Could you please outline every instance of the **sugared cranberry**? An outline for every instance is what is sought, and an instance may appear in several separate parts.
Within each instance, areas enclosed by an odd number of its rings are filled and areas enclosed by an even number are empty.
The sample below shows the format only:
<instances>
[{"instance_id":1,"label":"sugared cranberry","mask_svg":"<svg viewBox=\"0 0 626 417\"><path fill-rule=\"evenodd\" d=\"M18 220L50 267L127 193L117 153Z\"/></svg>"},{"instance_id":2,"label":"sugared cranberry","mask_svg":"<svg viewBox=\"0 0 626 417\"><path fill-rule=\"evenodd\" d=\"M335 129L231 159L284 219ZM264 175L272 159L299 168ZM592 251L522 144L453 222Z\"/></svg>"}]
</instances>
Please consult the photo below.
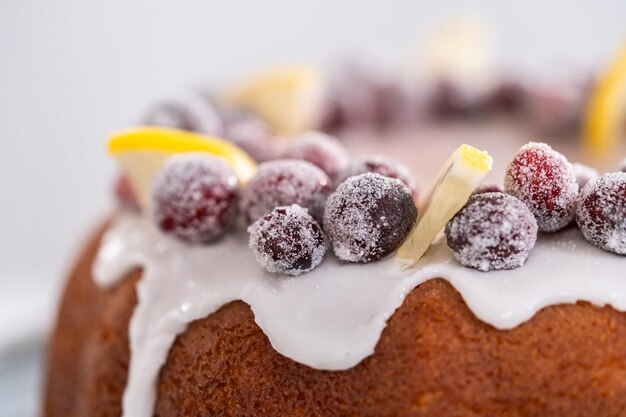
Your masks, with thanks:
<instances>
[{"instance_id":1,"label":"sugared cranberry","mask_svg":"<svg viewBox=\"0 0 626 417\"><path fill-rule=\"evenodd\" d=\"M140 211L139 205L130 181L126 175L122 173L118 175L114 187L114 192L119 205L125 209L136 211Z\"/></svg>"},{"instance_id":2,"label":"sugared cranberry","mask_svg":"<svg viewBox=\"0 0 626 417\"><path fill-rule=\"evenodd\" d=\"M487 271L503 269L513 269L523 265L536 241L537 233L537 224L533 215L525 204L516 198L502 193L485 193L471 196L465 207L454 216L446 226L445 231L448 244L458 262L465 266L483 271Z\"/></svg>"},{"instance_id":3,"label":"sugared cranberry","mask_svg":"<svg viewBox=\"0 0 626 417\"><path fill-rule=\"evenodd\" d=\"M626 255L626 173L620 172L606 174L589 182L582 190L577 211L577 223L585 238L599 248L622 255Z\"/></svg>"},{"instance_id":4,"label":"sugared cranberry","mask_svg":"<svg viewBox=\"0 0 626 417\"><path fill-rule=\"evenodd\" d=\"M185 241L196 243L211 241L223 234L236 217L238 184L237 178L229 166L224 160L203 154L188 153L172 156L166 163L155 179L152 190L152 213L154 221L163 232L173 235Z\"/></svg>"},{"instance_id":5,"label":"sugared cranberry","mask_svg":"<svg viewBox=\"0 0 626 417\"><path fill-rule=\"evenodd\" d=\"M201 94L196 92L185 92L156 104L147 113L143 118L143 123L149 125L161 126L174 128L196 132L207 135L220 136L223 128L222 121L218 113L210 102L208 98Z\"/></svg>"},{"instance_id":6,"label":"sugared cranberry","mask_svg":"<svg viewBox=\"0 0 626 417\"><path fill-rule=\"evenodd\" d=\"M436 84L427 101L427 106L432 114L436 117L448 118L469 117L477 115L485 110L485 100L484 95L471 91L460 85L447 80L441 80Z\"/></svg>"},{"instance_id":7,"label":"sugared cranberry","mask_svg":"<svg viewBox=\"0 0 626 417\"><path fill-rule=\"evenodd\" d=\"M341 182L349 177L369 172L379 174L387 177L399 179L410 189L415 201L417 201L418 194L417 189L411 170L405 165L398 161L388 157L380 155L372 155L368 156L360 157L351 162L341 175Z\"/></svg>"},{"instance_id":8,"label":"sugared cranberry","mask_svg":"<svg viewBox=\"0 0 626 417\"><path fill-rule=\"evenodd\" d=\"M572 166L563 155L555 151L546 144L530 142L519 150L507 169L505 177L505 192L521 200L528 206L535 217L540 231L549 232L560 230L569 224L574 217L578 192L578 187Z\"/></svg>"},{"instance_id":9,"label":"sugared cranberry","mask_svg":"<svg viewBox=\"0 0 626 417\"><path fill-rule=\"evenodd\" d=\"M409 189L400 180L387 177L374 173L367 173L350 177L340 184L327 200L324 215L324 226L331 240L335 254L340 260L365 263L380 259L395 250L413 226L417 215L417 211Z\"/></svg>"},{"instance_id":10,"label":"sugared cranberry","mask_svg":"<svg viewBox=\"0 0 626 417\"><path fill-rule=\"evenodd\" d=\"M588 94L588 86L580 81L568 79L534 86L529 93L525 109L532 125L542 134L557 135L566 135L576 132L580 124L586 98Z\"/></svg>"},{"instance_id":11,"label":"sugared cranberry","mask_svg":"<svg viewBox=\"0 0 626 417\"><path fill-rule=\"evenodd\" d=\"M275 137L266 123L255 117L244 117L227 122L224 128L224 137L239 146L258 162L262 162L277 159L282 151L282 147L280 141Z\"/></svg>"},{"instance_id":12,"label":"sugared cranberry","mask_svg":"<svg viewBox=\"0 0 626 417\"><path fill-rule=\"evenodd\" d=\"M618 166L618 170L622 172L626 172L626 158L622 160Z\"/></svg>"},{"instance_id":13,"label":"sugared cranberry","mask_svg":"<svg viewBox=\"0 0 626 417\"><path fill-rule=\"evenodd\" d=\"M297 204L307 209L317 219L321 218L324 202L331 189L330 181L327 175L320 169L309 162L296 160L276 160L260 164L256 173L246 186L242 194L241 207L248 223L252 223L266 213L279 206Z\"/></svg>"},{"instance_id":14,"label":"sugared cranberry","mask_svg":"<svg viewBox=\"0 0 626 417\"><path fill-rule=\"evenodd\" d=\"M527 99L528 95L527 90L521 81L513 79L506 79L500 81L492 90L487 100L492 110L504 112L512 112L522 108Z\"/></svg>"},{"instance_id":15,"label":"sugared cranberry","mask_svg":"<svg viewBox=\"0 0 626 417\"><path fill-rule=\"evenodd\" d=\"M488 184L482 184L476 187L475 189L472 193L473 195L487 193L499 192L503 192L501 188L495 184L491 184L487 183Z\"/></svg>"},{"instance_id":16,"label":"sugared cranberry","mask_svg":"<svg viewBox=\"0 0 626 417\"><path fill-rule=\"evenodd\" d=\"M319 224L309 215L307 210L295 204L290 206L280 206L265 214L248 228L250 234L249 245L253 251L258 262L268 271L278 273L295 276L310 271L319 265L322 261L328 246L323 232Z\"/></svg>"},{"instance_id":17,"label":"sugared cranberry","mask_svg":"<svg viewBox=\"0 0 626 417\"><path fill-rule=\"evenodd\" d=\"M576 181L579 187L579 193L583 188L587 182L599 176L598 172L594 169L590 167L583 164L577 163L572 164Z\"/></svg>"},{"instance_id":18,"label":"sugared cranberry","mask_svg":"<svg viewBox=\"0 0 626 417\"><path fill-rule=\"evenodd\" d=\"M350 160L350 155L343 145L335 138L320 132L311 131L299 135L293 139L287 151L287 157L291 159L298 159L307 161L315 165L321 169L333 180L345 169Z\"/></svg>"}]
</instances>

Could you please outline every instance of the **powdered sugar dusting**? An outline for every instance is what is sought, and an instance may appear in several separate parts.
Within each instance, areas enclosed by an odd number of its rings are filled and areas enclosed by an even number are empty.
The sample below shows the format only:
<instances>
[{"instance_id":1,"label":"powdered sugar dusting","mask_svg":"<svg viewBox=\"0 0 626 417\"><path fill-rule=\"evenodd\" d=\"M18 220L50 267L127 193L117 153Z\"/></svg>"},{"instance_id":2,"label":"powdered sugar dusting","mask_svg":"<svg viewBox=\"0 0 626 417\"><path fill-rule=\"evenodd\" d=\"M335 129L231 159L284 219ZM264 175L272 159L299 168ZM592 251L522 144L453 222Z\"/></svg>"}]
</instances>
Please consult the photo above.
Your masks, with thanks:
<instances>
[{"instance_id":1,"label":"powdered sugar dusting","mask_svg":"<svg viewBox=\"0 0 626 417\"><path fill-rule=\"evenodd\" d=\"M224 160L201 153L186 153L171 156L155 178L152 189L152 217L161 230L189 242L204 242L212 240L221 235L234 220L237 212L237 204L238 180L231 168Z\"/></svg>"},{"instance_id":2,"label":"powdered sugar dusting","mask_svg":"<svg viewBox=\"0 0 626 417\"><path fill-rule=\"evenodd\" d=\"M260 164L255 175L247 184L242 196L241 209L250 224L277 206L296 204L308 209L314 217L320 219L322 215L323 206L326 198L331 189L329 178L322 170L309 162L298 160L276 160Z\"/></svg>"},{"instance_id":3,"label":"powdered sugar dusting","mask_svg":"<svg viewBox=\"0 0 626 417\"><path fill-rule=\"evenodd\" d=\"M369 262L382 258L394 250L410 230L417 215L417 210L412 200L409 189L399 180L372 173L367 173L351 177L339 185L336 190L327 200L324 215L324 226L331 239L335 255L344 261L357 262Z\"/></svg>"},{"instance_id":4,"label":"powdered sugar dusting","mask_svg":"<svg viewBox=\"0 0 626 417\"><path fill-rule=\"evenodd\" d=\"M326 239L319 224L309 215L307 210L295 204L294 205L278 207L259 219L247 229L250 234L249 245L260 265L270 272L280 273L295 276L312 270L322 262L328 246Z\"/></svg>"},{"instance_id":5,"label":"powdered sugar dusting","mask_svg":"<svg viewBox=\"0 0 626 417\"><path fill-rule=\"evenodd\" d=\"M586 239L604 250L626 256L626 173L619 172L606 174L588 183L581 192L577 215L577 222Z\"/></svg>"},{"instance_id":6,"label":"powdered sugar dusting","mask_svg":"<svg viewBox=\"0 0 626 417\"><path fill-rule=\"evenodd\" d=\"M514 197L499 192L478 194L472 196L466 205L446 226L445 232L448 245L452 250L455 257L462 265L484 271L507 269L513 269L523 265L535 244L537 236L537 226L535 218L525 204Z\"/></svg>"},{"instance_id":7,"label":"powdered sugar dusting","mask_svg":"<svg viewBox=\"0 0 626 417\"><path fill-rule=\"evenodd\" d=\"M576 181L573 168L566 158L546 144L531 142L520 149L507 169L504 182L505 192L523 201L529 208L535 217L540 231L549 232L560 230L569 224L575 216L576 202L578 191L578 185Z\"/></svg>"},{"instance_id":8,"label":"powdered sugar dusting","mask_svg":"<svg viewBox=\"0 0 626 417\"><path fill-rule=\"evenodd\" d=\"M335 138L321 132L312 131L301 134L294 138L287 152L288 158L305 160L319 167L332 179L336 179L349 163L350 159L350 155L344 146Z\"/></svg>"}]
</instances>

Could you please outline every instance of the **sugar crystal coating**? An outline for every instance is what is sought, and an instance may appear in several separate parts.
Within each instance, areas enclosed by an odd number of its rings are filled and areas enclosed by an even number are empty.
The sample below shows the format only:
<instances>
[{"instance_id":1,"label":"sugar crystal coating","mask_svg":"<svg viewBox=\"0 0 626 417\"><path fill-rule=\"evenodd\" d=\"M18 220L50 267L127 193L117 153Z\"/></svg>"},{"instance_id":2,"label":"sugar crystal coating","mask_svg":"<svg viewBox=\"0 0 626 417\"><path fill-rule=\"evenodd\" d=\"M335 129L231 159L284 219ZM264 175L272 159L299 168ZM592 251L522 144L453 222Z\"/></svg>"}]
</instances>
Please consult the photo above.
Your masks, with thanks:
<instances>
[{"instance_id":1,"label":"sugar crystal coating","mask_svg":"<svg viewBox=\"0 0 626 417\"><path fill-rule=\"evenodd\" d=\"M276 207L286 205L297 204L307 209L316 219L321 219L324 203L331 190L330 180L324 172L314 165L306 161L285 159L266 162L259 165L256 173L252 179L247 183L242 195L241 208L248 222L251 223Z\"/></svg>"},{"instance_id":2,"label":"sugar crystal coating","mask_svg":"<svg viewBox=\"0 0 626 417\"><path fill-rule=\"evenodd\" d=\"M343 172L341 176L341 182L349 177L369 172L376 173L387 177L399 179L411 190L414 200L417 200L418 195L417 188L412 172L405 164L392 158L382 155L369 155L357 158L352 161Z\"/></svg>"},{"instance_id":3,"label":"sugar crystal coating","mask_svg":"<svg viewBox=\"0 0 626 417\"><path fill-rule=\"evenodd\" d=\"M149 125L161 126L174 128L196 132L207 135L216 136L221 136L223 126L221 117L210 102L208 98L197 92L184 92L169 98L158 103L151 108L143 118L143 123Z\"/></svg>"},{"instance_id":4,"label":"sugar crystal coating","mask_svg":"<svg viewBox=\"0 0 626 417\"><path fill-rule=\"evenodd\" d=\"M493 193L484 193L471 196L466 206L455 215L446 226L445 231L447 242L458 262L465 266L483 271L506 269L513 269L523 265L536 241L537 233L537 224L534 217L526 205L515 197L499 192Z\"/></svg>"},{"instance_id":5,"label":"sugar crystal coating","mask_svg":"<svg viewBox=\"0 0 626 417\"><path fill-rule=\"evenodd\" d=\"M182 240L193 243L208 242L222 235L235 219L237 210L238 180L229 165L222 159L199 153L185 153L170 157L161 171L157 175L152 186L152 216L154 221L163 232L173 235Z\"/></svg>"},{"instance_id":6,"label":"sugar crystal coating","mask_svg":"<svg viewBox=\"0 0 626 417\"><path fill-rule=\"evenodd\" d=\"M227 122L224 128L224 137L239 146L258 162L263 162L279 158L282 149L279 142L274 136L266 123L256 118L251 117L239 117L238 119Z\"/></svg>"},{"instance_id":7,"label":"sugar crystal coating","mask_svg":"<svg viewBox=\"0 0 626 417\"><path fill-rule=\"evenodd\" d=\"M588 182L581 192L577 212L577 223L585 238L590 242L602 249L622 255L626 255L626 173L622 172L609 173Z\"/></svg>"},{"instance_id":8,"label":"sugar crystal coating","mask_svg":"<svg viewBox=\"0 0 626 417\"><path fill-rule=\"evenodd\" d=\"M321 263L328 247L326 239L321 227L305 209L295 204L290 206L281 206L275 208L261 217L248 228L249 235L249 245L260 265L270 272L296 276L312 270Z\"/></svg>"},{"instance_id":9,"label":"sugar crystal coating","mask_svg":"<svg viewBox=\"0 0 626 417\"><path fill-rule=\"evenodd\" d=\"M299 159L307 161L315 165L321 169L332 179L336 179L339 174L345 169L350 160L350 155L343 145L335 138L324 133L313 131L300 134L293 139L287 151L287 157L291 159Z\"/></svg>"},{"instance_id":10,"label":"sugar crystal coating","mask_svg":"<svg viewBox=\"0 0 626 417\"><path fill-rule=\"evenodd\" d=\"M577 184L578 184L579 188L579 193L588 181L598 177L599 175L598 171L586 165L579 163L574 163L572 164Z\"/></svg>"},{"instance_id":11,"label":"sugar crystal coating","mask_svg":"<svg viewBox=\"0 0 626 417\"><path fill-rule=\"evenodd\" d=\"M530 142L519 150L507 169L504 182L505 192L523 201L529 208L535 217L540 231L551 232L562 229L572 221L575 215L578 187L572 166L563 155L555 151L549 146L543 143Z\"/></svg>"},{"instance_id":12,"label":"sugar crystal coating","mask_svg":"<svg viewBox=\"0 0 626 417\"><path fill-rule=\"evenodd\" d=\"M324 226L331 240L335 255L340 259L345 261L366 263L380 259L395 250L411 229L417 216L417 211L409 190L400 180L387 177L374 173L367 173L350 177L340 184L327 200L324 215Z\"/></svg>"}]
</instances>

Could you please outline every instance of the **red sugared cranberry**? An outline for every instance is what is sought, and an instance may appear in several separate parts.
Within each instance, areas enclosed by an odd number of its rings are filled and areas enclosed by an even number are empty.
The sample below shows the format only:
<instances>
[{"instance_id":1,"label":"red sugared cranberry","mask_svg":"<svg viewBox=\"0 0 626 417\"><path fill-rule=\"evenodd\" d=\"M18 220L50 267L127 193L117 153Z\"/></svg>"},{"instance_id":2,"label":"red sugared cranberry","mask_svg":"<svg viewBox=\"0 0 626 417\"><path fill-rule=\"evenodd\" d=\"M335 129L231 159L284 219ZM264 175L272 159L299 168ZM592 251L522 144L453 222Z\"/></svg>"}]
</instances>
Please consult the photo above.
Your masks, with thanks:
<instances>
[{"instance_id":1,"label":"red sugared cranberry","mask_svg":"<svg viewBox=\"0 0 626 417\"><path fill-rule=\"evenodd\" d=\"M525 107L531 123L541 134L558 135L569 135L578 129L583 112L586 98L588 94L588 86L576 80L564 80L535 86L529 93Z\"/></svg>"},{"instance_id":2,"label":"red sugared cranberry","mask_svg":"<svg viewBox=\"0 0 626 417\"><path fill-rule=\"evenodd\" d=\"M555 151L546 144L531 142L520 149L508 167L505 177L505 192L523 201L529 208L535 217L540 231L549 232L560 230L569 224L575 216L578 187L572 166L563 155Z\"/></svg>"},{"instance_id":3,"label":"red sugared cranberry","mask_svg":"<svg viewBox=\"0 0 626 417\"><path fill-rule=\"evenodd\" d=\"M310 271L319 265L322 261L328 246L320 225L309 215L307 210L295 204L290 206L280 206L265 214L248 228L250 234L249 245L253 251L258 262L268 271L278 273L295 276Z\"/></svg>"},{"instance_id":4,"label":"red sugared cranberry","mask_svg":"<svg viewBox=\"0 0 626 417\"><path fill-rule=\"evenodd\" d=\"M576 181L579 187L579 193L585 185L591 180L599 176L598 172L594 169L590 167L583 164L577 163L572 164Z\"/></svg>"},{"instance_id":5,"label":"red sugared cranberry","mask_svg":"<svg viewBox=\"0 0 626 417\"><path fill-rule=\"evenodd\" d=\"M365 263L380 259L395 250L413 226L417 215L417 211L409 190L400 180L387 177L374 173L367 173L350 177L340 184L327 200L324 215L324 226L331 240L335 254L340 260Z\"/></svg>"},{"instance_id":6,"label":"red sugared cranberry","mask_svg":"<svg viewBox=\"0 0 626 417\"><path fill-rule=\"evenodd\" d=\"M189 153L172 156L166 163L155 179L152 190L153 218L158 227L164 232L186 241L195 243L211 241L222 235L235 219L237 207L238 180L228 164L224 160L203 154Z\"/></svg>"},{"instance_id":7,"label":"red sugared cranberry","mask_svg":"<svg viewBox=\"0 0 626 417\"><path fill-rule=\"evenodd\" d=\"M287 151L287 157L291 159L305 160L315 165L321 169L333 180L345 169L350 160L350 155L343 145L335 138L320 132L311 131L299 135L293 139Z\"/></svg>"},{"instance_id":8,"label":"red sugared cranberry","mask_svg":"<svg viewBox=\"0 0 626 417\"><path fill-rule=\"evenodd\" d=\"M321 218L324 202L331 189L330 181L327 175L320 169L309 162L296 160L276 160L260 164L256 173L246 186L242 194L241 205L242 210L249 224L253 222L276 207L286 205L297 204L307 209L317 219Z\"/></svg>"},{"instance_id":9,"label":"red sugared cranberry","mask_svg":"<svg viewBox=\"0 0 626 417\"><path fill-rule=\"evenodd\" d=\"M483 271L506 269L513 269L523 265L536 241L537 233L537 224L533 215L524 203L512 196L497 192L495 193L485 193L471 196L465 207L454 216L446 226L445 231L448 244L458 262L465 266Z\"/></svg>"},{"instance_id":10,"label":"red sugared cranberry","mask_svg":"<svg viewBox=\"0 0 626 417\"><path fill-rule=\"evenodd\" d=\"M279 158L282 148L279 140L275 137L266 123L255 117L242 117L228 122L224 128L224 137L239 146L258 162L263 162Z\"/></svg>"},{"instance_id":11,"label":"red sugared cranberry","mask_svg":"<svg viewBox=\"0 0 626 417\"><path fill-rule=\"evenodd\" d=\"M599 248L622 255L626 255L626 173L620 172L606 174L589 182L582 190L577 211L577 223L585 238Z\"/></svg>"},{"instance_id":12,"label":"red sugared cranberry","mask_svg":"<svg viewBox=\"0 0 626 417\"><path fill-rule=\"evenodd\" d=\"M121 208L132 210L135 211L140 211L139 205L130 181L126 175L122 173L118 175L114 187L114 192L117 200Z\"/></svg>"},{"instance_id":13,"label":"red sugared cranberry","mask_svg":"<svg viewBox=\"0 0 626 417\"><path fill-rule=\"evenodd\" d=\"M143 123L147 125L163 126L196 132L207 135L221 136L223 127L221 117L210 102L208 98L197 92L185 92L156 104L147 113L143 119Z\"/></svg>"},{"instance_id":14,"label":"red sugared cranberry","mask_svg":"<svg viewBox=\"0 0 626 417\"><path fill-rule=\"evenodd\" d=\"M369 172L379 174L387 177L399 179L410 189L415 201L417 201L418 196L417 187L411 171L407 166L400 162L391 158L381 155L372 155L368 156L360 157L351 162L341 175L341 182L349 177Z\"/></svg>"},{"instance_id":15,"label":"red sugared cranberry","mask_svg":"<svg viewBox=\"0 0 626 417\"><path fill-rule=\"evenodd\" d=\"M477 186L473 192L472 195L487 193L499 192L503 192L501 188L498 186L494 184L482 184L478 186Z\"/></svg>"}]
</instances>

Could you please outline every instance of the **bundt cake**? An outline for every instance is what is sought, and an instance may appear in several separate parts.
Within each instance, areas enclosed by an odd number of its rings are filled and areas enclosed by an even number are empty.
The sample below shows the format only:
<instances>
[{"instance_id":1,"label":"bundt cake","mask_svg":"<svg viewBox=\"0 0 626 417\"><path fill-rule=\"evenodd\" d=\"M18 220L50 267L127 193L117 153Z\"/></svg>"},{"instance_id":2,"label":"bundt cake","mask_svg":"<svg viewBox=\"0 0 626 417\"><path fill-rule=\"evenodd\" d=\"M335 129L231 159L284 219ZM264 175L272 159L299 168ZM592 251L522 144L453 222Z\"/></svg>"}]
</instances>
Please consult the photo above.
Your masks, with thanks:
<instances>
[{"instance_id":1,"label":"bundt cake","mask_svg":"<svg viewBox=\"0 0 626 417\"><path fill-rule=\"evenodd\" d=\"M119 208L91 237L80 254L65 287L50 344L43 414L47 417L254 416L621 416L626 404L626 172L602 174L573 163L545 143L525 143L530 131L498 116L528 105L528 95L507 81L480 99L459 102L453 85L439 86L425 107L435 121L393 127L385 133L360 125L366 119L388 128L394 115L414 112L415 102L396 86L378 82L366 91L375 97L352 102L339 94L327 94L315 112L294 112L285 101L284 84L300 95L318 81L309 73L289 73L289 83L279 82L285 74L271 75L239 89L228 103L172 101L149 112L145 126L112 136L108 148L123 170L115 188ZM423 177L431 175L461 140L490 150L503 185L482 182L493 166L490 154L462 144L444 164L429 190L421 189ZM571 141L556 142L573 158L581 154ZM382 150L409 164L377 154ZM298 133L316 127L326 132Z\"/></svg>"}]
</instances>

